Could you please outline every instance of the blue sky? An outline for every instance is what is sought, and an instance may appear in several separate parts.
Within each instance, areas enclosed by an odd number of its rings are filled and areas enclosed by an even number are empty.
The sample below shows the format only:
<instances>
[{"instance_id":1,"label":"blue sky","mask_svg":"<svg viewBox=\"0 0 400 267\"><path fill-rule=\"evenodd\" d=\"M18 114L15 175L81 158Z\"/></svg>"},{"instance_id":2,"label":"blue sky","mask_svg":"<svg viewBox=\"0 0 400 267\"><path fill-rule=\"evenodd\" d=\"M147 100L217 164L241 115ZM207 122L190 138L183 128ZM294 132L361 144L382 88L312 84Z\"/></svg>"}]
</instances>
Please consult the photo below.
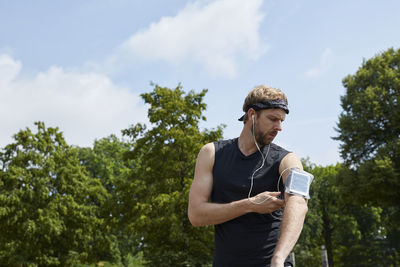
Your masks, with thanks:
<instances>
[{"instance_id":1,"label":"blue sky","mask_svg":"<svg viewBox=\"0 0 400 267\"><path fill-rule=\"evenodd\" d=\"M340 160L338 149L339 143L330 138L336 135L334 128L341 110L340 97L345 91L341 82L344 77L357 71L363 61L391 47L400 48L400 1L370 1L366 0L334 1L201 0L193 1L176 0L166 1L145 0L37 1L0 1L0 148L10 143L12 134L26 127L33 127L33 121L44 120L47 126L58 126L70 145L90 146L96 138L102 138L138 122L146 122L146 107L139 95L152 89L150 82L173 88L180 82L186 91L208 89L205 101L208 105L206 113L207 121L202 123L201 127L212 128L222 123L227 125L224 131L224 138L233 138L240 134L242 124L236 120L242 115L242 103L247 94L255 85L264 84L282 89L288 95L290 110L282 130L275 142L318 165L334 164Z\"/></svg>"}]
</instances>

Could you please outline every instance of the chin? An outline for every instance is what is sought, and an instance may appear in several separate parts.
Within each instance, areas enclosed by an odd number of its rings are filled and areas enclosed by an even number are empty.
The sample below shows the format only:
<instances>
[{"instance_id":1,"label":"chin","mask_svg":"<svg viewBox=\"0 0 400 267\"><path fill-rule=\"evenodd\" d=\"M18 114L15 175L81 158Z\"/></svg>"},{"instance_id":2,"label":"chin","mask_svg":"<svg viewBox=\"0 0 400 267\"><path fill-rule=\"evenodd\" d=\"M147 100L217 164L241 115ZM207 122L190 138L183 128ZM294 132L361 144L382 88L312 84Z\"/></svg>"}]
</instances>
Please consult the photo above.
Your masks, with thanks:
<instances>
[{"instance_id":1,"label":"chin","mask_svg":"<svg viewBox=\"0 0 400 267\"><path fill-rule=\"evenodd\" d=\"M261 141L263 142L259 142L260 146L263 146L268 145L272 143L273 139L268 139L266 140Z\"/></svg>"},{"instance_id":2,"label":"chin","mask_svg":"<svg viewBox=\"0 0 400 267\"><path fill-rule=\"evenodd\" d=\"M265 143L270 144L274 141L275 138L271 138Z\"/></svg>"}]
</instances>

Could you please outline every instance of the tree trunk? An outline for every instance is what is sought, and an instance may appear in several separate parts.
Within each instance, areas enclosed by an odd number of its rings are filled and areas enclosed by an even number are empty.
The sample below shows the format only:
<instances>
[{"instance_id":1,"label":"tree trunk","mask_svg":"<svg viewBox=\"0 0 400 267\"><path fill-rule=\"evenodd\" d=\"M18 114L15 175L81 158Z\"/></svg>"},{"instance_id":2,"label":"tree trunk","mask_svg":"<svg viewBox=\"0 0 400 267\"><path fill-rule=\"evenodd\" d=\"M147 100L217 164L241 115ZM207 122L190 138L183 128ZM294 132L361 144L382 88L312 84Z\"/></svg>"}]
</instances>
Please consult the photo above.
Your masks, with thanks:
<instances>
[{"instance_id":1,"label":"tree trunk","mask_svg":"<svg viewBox=\"0 0 400 267\"><path fill-rule=\"evenodd\" d=\"M332 244L332 238L331 240L332 230L333 230L331 226L329 218L327 212L323 206L322 210L323 228L323 232L325 243L326 248L328 257L328 261L329 267L334 267L333 258L333 254L332 249L333 251Z\"/></svg>"}]
</instances>

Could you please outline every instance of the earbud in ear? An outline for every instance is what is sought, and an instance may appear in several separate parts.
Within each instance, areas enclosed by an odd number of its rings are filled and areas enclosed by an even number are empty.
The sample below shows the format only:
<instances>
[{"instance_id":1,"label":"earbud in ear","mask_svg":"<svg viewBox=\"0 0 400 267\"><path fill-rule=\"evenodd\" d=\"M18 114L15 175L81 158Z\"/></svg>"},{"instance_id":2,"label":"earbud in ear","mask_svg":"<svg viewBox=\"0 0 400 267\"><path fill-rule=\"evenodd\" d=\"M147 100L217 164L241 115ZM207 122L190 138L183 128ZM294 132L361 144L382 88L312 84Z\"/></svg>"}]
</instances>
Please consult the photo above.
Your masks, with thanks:
<instances>
[{"instance_id":1,"label":"earbud in ear","mask_svg":"<svg viewBox=\"0 0 400 267\"><path fill-rule=\"evenodd\" d=\"M254 122L254 114L252 114L252 119Z\"/></svg>"}]
</instances>

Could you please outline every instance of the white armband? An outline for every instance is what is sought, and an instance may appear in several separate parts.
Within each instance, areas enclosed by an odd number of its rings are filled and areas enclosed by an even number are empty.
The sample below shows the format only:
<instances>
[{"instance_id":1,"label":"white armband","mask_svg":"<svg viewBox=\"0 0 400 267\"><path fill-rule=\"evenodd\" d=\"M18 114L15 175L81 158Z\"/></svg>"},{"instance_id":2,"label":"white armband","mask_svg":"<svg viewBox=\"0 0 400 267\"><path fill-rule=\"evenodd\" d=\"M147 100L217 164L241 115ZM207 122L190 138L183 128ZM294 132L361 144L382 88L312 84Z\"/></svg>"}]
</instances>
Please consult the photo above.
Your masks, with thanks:
<instances>
[{"instance_id":1,"label":"white armband","mask_svg":"<svg viewBox=\"0 0 400 267\"><path fill-rule=\"evenodd\" d=\"M311 174L305 171L301 170L297 168L291 168L285 184L285 192L289 194L297 195L307 199L311 198L310 197L309 192L310 186L314 178L315 177Z\"/></svg>"}]
</instances>

